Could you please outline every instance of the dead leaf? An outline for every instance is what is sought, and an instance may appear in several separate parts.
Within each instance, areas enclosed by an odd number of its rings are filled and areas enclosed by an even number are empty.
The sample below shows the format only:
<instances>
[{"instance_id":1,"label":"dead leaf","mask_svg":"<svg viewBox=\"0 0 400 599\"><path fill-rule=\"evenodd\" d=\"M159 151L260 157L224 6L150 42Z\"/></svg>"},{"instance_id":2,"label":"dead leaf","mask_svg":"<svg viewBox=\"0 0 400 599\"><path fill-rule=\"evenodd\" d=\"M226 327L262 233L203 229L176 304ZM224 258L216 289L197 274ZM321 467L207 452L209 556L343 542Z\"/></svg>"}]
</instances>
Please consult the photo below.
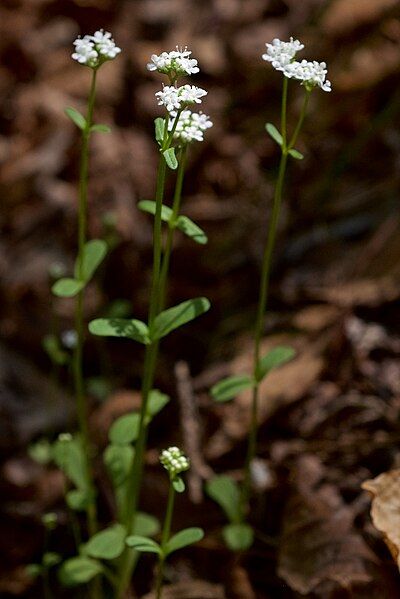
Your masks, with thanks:
<instances>
[{"instance_id":1,"label":"dead leaf","mask_svg":"<svg viewBox=\"0 0 400 599\"><path fill-rule=\"evenodd\" d=\"M381 474L375 478L366 481L362 484L362 488L370 492L373 498L371 509L371 515L374 526L382 533L394 559L400 570L400 469L396 469Z\"/></svg>"},{"instance_id":2,"label":"dead leaf","mask_svg":"<svg viewBox=\"0 0 400 599\"><path fill-rule=\"evenodd\" d=\"M192 580L169 585L165 585L163 588L163 599L225 599L225 594L222 585L214 584L201 580ZM156 595L152 592L142 597L142 599L154 599Z\"/></svg>"}]
</instances>

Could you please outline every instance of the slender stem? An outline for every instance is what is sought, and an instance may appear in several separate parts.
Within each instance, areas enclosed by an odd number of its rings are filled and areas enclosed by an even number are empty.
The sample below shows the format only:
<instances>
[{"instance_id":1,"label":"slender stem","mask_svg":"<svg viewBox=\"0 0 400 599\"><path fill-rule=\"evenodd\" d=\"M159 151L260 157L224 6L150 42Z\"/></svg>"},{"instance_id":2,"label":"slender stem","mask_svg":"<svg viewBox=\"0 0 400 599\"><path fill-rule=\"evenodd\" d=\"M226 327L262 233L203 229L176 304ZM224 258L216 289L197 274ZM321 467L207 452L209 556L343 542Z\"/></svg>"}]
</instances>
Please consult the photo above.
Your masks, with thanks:
<instances>
[{"instance_id":1,"label":"slender stem","mask_svg":"<svg viewBox=\"0 0 400 599\"><path fill-rule=\"evenodd\" d=\"M288 146L288 150L292 149L295 145L299 134L303 125L304 121L307 111L309 101L311 94L312 89L306 89L304 97L303 103L299 119L296 127Z\"/></svg>"},{"instance_id":2,"label":"slender stem","mask_svg":"<svg viewBox=\"0 0 400 599\"><path fill-rule=\"evenodd\" d=\"M88 422L87 405L85 395L83 373L84 316L83 311L83 301L84 293L82 289L77 295L75 311L75 327L77 339L73 357L73 370L77 413L79 428L81 434L89 492L94 495L93 475L90 463L90 443L88 429ZM96 87L96 77L97 71L93 68L91 87L89 95L86 122L86 126L82 131L82 139L80 165L78 217L78 277L82 276L84 252L87 230L87 199L90 128L92 124ZM96 533L97 525L96 503L93 498L86 509L89 535Z\"/></svg>"},{"instance_id":3,"label":"slender stem","mask_svg":"<svg viewBox=\"0 0 400 599\"><path fill-rule=\"evenodd\" d=\"M287 142L287 105L288 85L289 79L284 76L283 79L282 102L281 107L281 133L283 141L282 146L283 150L286 150Z\"/></svg>"},{"instance_id":4,"label":"slender stem","mask_svg":"<svg viewBox=\"0 0 400 599\"><path fill-rule=\"evenodd\" d=\"M175 495L175 491L172 482L170 480L167 508L163 526L161 541L161 552L159 560L157 577L156 582L156 599L160 599L162 590L163 575L164 571L165 555L166 546L170 536L172 518L174 506Z\"/></svg>"}]
</instances>

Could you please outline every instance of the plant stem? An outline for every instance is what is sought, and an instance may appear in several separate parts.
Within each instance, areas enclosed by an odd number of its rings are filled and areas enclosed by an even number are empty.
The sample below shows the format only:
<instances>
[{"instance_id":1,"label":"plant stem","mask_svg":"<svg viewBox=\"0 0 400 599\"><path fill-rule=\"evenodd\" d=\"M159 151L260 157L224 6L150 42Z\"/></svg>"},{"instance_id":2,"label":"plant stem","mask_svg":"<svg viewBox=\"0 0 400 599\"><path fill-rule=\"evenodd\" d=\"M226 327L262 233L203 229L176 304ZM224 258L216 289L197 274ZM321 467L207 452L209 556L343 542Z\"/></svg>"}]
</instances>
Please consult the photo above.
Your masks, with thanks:
<instances>
[{"instance_id":1,"label":"plant stem","mask_svg":"<svg viewBox=\"0 0 400 599\"><path fill-rule=\"evenodd\" d=\"M163 577L165 558L165 554L166 546L170 536L172 518L174 505L175 495L175 491L173 486L172 481L170 481L168 499L167 508L163 526L161 541L161 552L159 560L157 577L156 582L156 599L160 599L161 597Z\"/></svg>"},{"instance_id":2,"label":"plant stem","mask_svg":"<svg viewBox=\"0 0 400 599\"><path fill-rule=\"evenodd\" d=\"M258 425L259 383L256 378L258 365L260 358L261 341L264 327L264 319L267 305L272 257L275 245L277 230L279 219L288 154L296 142L304 121L310 95L310 90L306 90L301 113L293 135L288 145L287 142L287 130L286 126L288 79L284 77L283 84L281 116L281 128L282 140L281 155L277 180L275 190L272 209L262 263L259 297L255 329L253 372L254 382L252 396L250 427L246 457L244 479L241 491L241 504L242 518L245 518L245 512L248 506L251 484L251 464L256 454L257 445Z\"/></svg>"},{"instance_id":3,"label":"plant stem","mask_svg":"<svg viewBox=\"0 0 400 599\"><path fill-rule=\"evenodd\" d=\"M88 422L87 405L85 395L83 373L84 316L83 311L83 304L84 290L80 290L77 296L75 311L75 327L77 339L73 357L73 369L77 414L83 449L89 493L94 496L93 476L90 461L90 443L88 429ZM89 95L85 128L82 131L82 139L80 163L79 192L78 221L78 257L77 261L78 277L82 277L84 250L87 231L87 197L90 129L92 122L96 88L96 69L93 69L91 87ZM97 523L96 504L93 498L86 509L88 530L90 537L97 531Z\"/></svg>"}]
</instances>

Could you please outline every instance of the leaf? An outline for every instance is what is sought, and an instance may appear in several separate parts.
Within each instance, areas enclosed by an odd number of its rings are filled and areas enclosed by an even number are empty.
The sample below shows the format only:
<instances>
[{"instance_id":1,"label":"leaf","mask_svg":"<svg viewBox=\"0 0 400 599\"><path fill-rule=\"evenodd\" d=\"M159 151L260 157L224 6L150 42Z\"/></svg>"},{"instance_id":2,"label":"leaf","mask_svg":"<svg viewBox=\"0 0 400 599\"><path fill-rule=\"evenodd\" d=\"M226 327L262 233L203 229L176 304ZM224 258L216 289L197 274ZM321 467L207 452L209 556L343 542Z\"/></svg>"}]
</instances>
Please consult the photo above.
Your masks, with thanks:
<instances>
[{"instance_id":1,"label":"leaf","mask_svg":"<svg viewBox=\"0 0 400 599\"><path fill-rule=\"evenodd\" d=\"M133 548L137 551L142 552L148 552L152 553L161 554L161 548L158 543L151 539L144 536L136 535L131 535L126 538L126 545L131 548Z\"/></svg>"},{"instance_id":2,"label":"leaf","mask_svg":"<svg viewBox=\"0 0 400 599\"><path fill-rule=\"evenodd\" d=\"M177 169L178 165L177 158L176 160L175 152L174 148L169 148L163 152L163 155L167 164L170 169L175 170Z\"/></svg>"},{"instance_id":3,"label":"leaf","mask_svg":"<svg viewBox=\"0 0 400 599\"><path fill-rule=\"evenodd\" d=\"M138 208L142 211L150 214L155 215L156 211L156 202L151 200L143 200L138 203ZM169 222L172 215L172 209L169 207L163 204L161 208L161 219L165 222Z\"/></svg>"},{"instance_id":4,"label":"leaf","mask_svg":"<svg viewBox=\"0 0 400 599\"><path fill-rule=\"evenodd\" d=\"M295 355L295 350L288 346L277 346L271 350L264 356L259 360L256 371L256 375L257 381L261 381L270 371L286 363L292 359Z\"/></svg>"},{"instance_id":5,"label":"leaf","mask_svg":"<svg viewBox=\"0 0 400 599\"><path fill-rule=\"evenodd\" d=\"M133 532L135 536L141 536L148 537L155 536L160 530L160 525L158 520L153 516L144 512L137 512L134 523Z\"/></svg>"},{"instance_id":6,"label":"leaf","mask_svg":"<svg viewBox=\"0 0 400 599\"><path fill-rule=\"evenodd\" d=\"M168 555L175 551L199 541L204 537L204 531L200 528L196 527L193 527L182 530L171 537L167 543L165 550L165 554Z\"/></svg>"},{"instance_id":7,"label":"leaf","mask_svg":"<svg viewBox=\"0 0 400 599\"><path fill-rule=\"evenodd\" d=\"M215 477L206 483L206 489L207 493L224 511L230 521L237 524L241 518L240 493L238 484L229 477L224 475L220 475Z\"/></svg>"},{"instance_id":8,"label":"leaf","mask_svg":"<svg viewBox=\"0 0 400 599\"><path fill-rule=\"evenodd\" d=\"M137 341L146 345L150 343L149 332L148 326L143 322L136 319L130 319L113 318L109 319L95 319L89 323L89 330L93 335L127 338Z\"/></svg>"},{"instance_id":9,"label":"leaf","mask_svg":"<svg viewBox=\"0 0 400 599\"><path fill-rule=\"evenodd\" d=\"M218 402L224 402L229 400L233 398L243 391L249 388L253 385L253 381L251 377L247 375L236 375L227 378L221 381L214 385L211 389L211 394L214 400Z\"/></svg>"},{"instance_id":10,"label":"leaf","mask_svg":"<svg viewBox=\"0 0 400 599\"><path fill-rule=\"evenodd\" d=\"M109 133L111 132L111 128L107 125L103 124L95 124L91 126L90 131L92 132Z\"/></svg>"},{"instance_id":11,"label":"leaf","mask_svg":"<svg viewBox=\"0 0 400 599\"><path fill-rule=\"evenodd\" d=\"M156 389L152 389L149 394L147 406L147 412L150 419L151 419L165 407L170 401L170 397Z\"/></svg>"},{"instance_id":12,"label":"leaf","mask_svg":"<svg viewBox=\"0 0 400 599\"><path fill-rule=\"evenodd\" d=\"M293 148L288 151L288 152L292 157L298 160L300 160L304 159L304 155L296 149Z\"/></svg>"},{"instance_id":13,"label":"leaf","mask_svg":"<svg viewBox=\"0 0 400 599\"><path fill-rule=\"evenodd\" d=\"M156 140L160 145L164 138L164 136L165 122L163 118L159 117L157 117L154 122L155 128L155 138Z\"/></svg>"},{"instance_id":14,"label":"leaf","mask_svg":"<svg viewBox=\"0 0 400 599\"><path fill-rule=\"evenodd\" d=\"M44 465L48 464L52 458L52 446L47 438L43 438L28 446L28 456L39 464Z\"/></svg>"},{"instance_id":15,"label":"leaf","mask_svg":"<svg viewBox=\"0 0 400 599\"><path fill-rule=\"evenodd\" d=\"M86 491L89 487L87 479L86 460L80 440L76 437L73 437L69 440L57 440L53 446L53 458L57 465L74 484L79 489Z\"/></svg>"},{"instance_id":16,"label":"leaf","mask_svg":"<svg viewBox=\"0 0 400 599\"><path fill-rule=\"evenodd\" d=\"M52 293L59 297L73 297L83 289L85 285L84 281L77 280L73 278L62 278L55 282L52 287Z\"/></svg>"},{"instance_id":17,"label":"leaf","mask_svg":"<svg viewBox=\"0 0 400 599\"><path fill-rule=\"evenodd\" d=\"M61 366L66 364L69 360L69 354L61 348L60 342L57 336L53 334L48 334L43 338L42 343L44 349L53 363Z\"/></svg>"},{"instance_id":18,"label":"leaf","mask_svg":"<svg viewBox=\"0 0 400 599\"><path fill-rule=\"evenodd\" d=\"M79 265L77 260L76 262L74 272L75 278L81 280L86 283L91 279L95 271L101 263L106 255L108 247L105 241L99 239L95 239L87 242L84 247L83 252L82 271L80 275L79 270Z\"/></svg>"},{"instance_id":19,"label":"leaf","mask_svg":"<svg viewBox=\"0 0 400 599\"><path fill-rule=\"evenodd\" d=\"M66 496L66 500L67 504L72 510L77 511L84 511L88 506L91 502L93 498L88 490L78 489L74 489L67 492Z\"/></svg>"},{"instance_id":20,"label":"leaf","mask_svg":"<svg viewBox=\"0 0 400 599\"><path fill-rule=\"evenodd\" d=\"M50 568L58 564L62 561L62 557L60 554L53 552L45 552L42 559L42 563L45 568Z\"/></svg>"},{"instance_id":21,"label":"leaf","mask_svg":"<svg viewBox=\"0 0 400 599\"><path fill-rule=\"evenodd\" d=\"M272 123L266 123L265 127L267 132L276 143L280 146L282 146L283 140L282 135Z\"/></svg>"},{"instance_id":22,"label":"leaf","mask_svg":"<svg viewBox=\"0 0 400 599\"><path fill-rule=\"evenodd\" d=\"M85 129L87 125L85 117L78 111L72 107L67 107L64 111L66 115L70 118L79 129L83 130Z\"/></svg>"},{"instance_id":23,"label":"leaf","mask_svg":"<svg viewBox=\"0 0 400 599\"><path fill-rule=\"evenodd\" d=\"M177 493L181 493L184 492L185 488L185 484L183 480L180 476L176 476L172 481L172 484L174 489Z\"/></svg>"},{"instance_id":24,"label":"leaf","mask_svg":"<svg viewBox=\"0 0 400 599\"><path fill-rule=\"evenodd\" d=\"M254 539L254 532L251 526L245 523L234 523L225 526L222 531L223 538L226 544L231 550L236 551L244 551L250 548L253 543Z\"/></svg>"},{"instance_id":25,"label":"leaf","mask_svg":"<svg viewBox=\"0 0 400 599\"><path fill-rule=\"evenodd\" d=\"M162 338L175 329L191 321L209 310L210 306L209 300L203 297L199 297L185 301L178 305L164 311L157 316L154 321L154 327L152 333L152 339L154 340Z\"/></svg>"},{"instance_id":26,"label":"leaf","mask_svg":"<svg viewBox=\"0 0 400 599\"><path fill-rule=\"evenodd\" d=\"M111 444L104 450L103 459L110 477L115 488L121 487L128 477L134 454L134 449L129 445L115 445Z\"/></svg>"},{"instance_id":27,"label":"leaf","mask_svg":"<svg viewBox=\"0 0 400 599\"><path fill-rule=\"evenodd\" d=\"M185 234L196 242L200 244L206 244L208 240L206 235L202 229L190 219L186 216L182 215L178 217L177 223L177 227Z\"/></svg>"},{"instance_id":28,"label":"leaf","mask_svg":"<svg viewBox=\"0 0 400 599\"><path fill-rule=\"evenodd\" d=\"M109 432L109 438L112 443L118 445L126 445L136 441L139 431L140 414L136 413L129 413L131 414L126 414L116 419L111 426Z\"/></svg>"},{"instance_id":29,"label":"leaf","mask_svg":"<svg viewBox=\"0 0 400 599\"><path fill-rule=\"evenodd\" d=\"M32 578L36 578L43 573L43 566L40 564L34 563L30 563L32 564L27 564L25 568L25 571L28 577Z\"/></svg>"},{"instance_id":30,"label":"leaf","mask_svg":"<svg viewBox=\"0 0 400 599\"><path fill-rule=\"evenodd\" d=\"M115 524L99 532L92 536L83 548L84 553L94 558L110 560L114 559L120 556L124 549L126 533L125 527L120 524Z\"/></svg>"},{"instance_id":31,"label":"leaf","mask_svg":"<svg viewBox=\"0 0 400 599\"><path fill-rule=\"evenodd\" d=\"M102 571L102 567L101 563L88 557L82 556L78 556L66 560L59 569L59 576L61 584L65 586L75 586L89 582L93 578Z\"/></svg>"}]
</instances>

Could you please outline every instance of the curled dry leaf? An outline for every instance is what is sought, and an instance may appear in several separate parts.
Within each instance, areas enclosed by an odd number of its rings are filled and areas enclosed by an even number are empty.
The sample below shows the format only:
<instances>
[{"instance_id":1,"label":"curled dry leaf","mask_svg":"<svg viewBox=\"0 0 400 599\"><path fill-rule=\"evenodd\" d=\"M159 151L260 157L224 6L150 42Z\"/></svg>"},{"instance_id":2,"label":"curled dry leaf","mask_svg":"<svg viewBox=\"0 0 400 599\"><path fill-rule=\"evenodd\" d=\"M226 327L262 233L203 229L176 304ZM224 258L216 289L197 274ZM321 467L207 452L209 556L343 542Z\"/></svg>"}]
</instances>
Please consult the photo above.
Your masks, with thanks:
<instances>
[{"instance_id":1,"label":"curled dry leaf","mask_svg":"<svg viewBox=\"0 0 400 599\"><path fill-rule=\"evenodd\" d=\"M370 492L373 498L371 509L371 515L374 526L382 533L394 559L400 570L400 468L383 473L377 477L366 481L362 484L362 488Z\"/></svg>"}]
</instances>

